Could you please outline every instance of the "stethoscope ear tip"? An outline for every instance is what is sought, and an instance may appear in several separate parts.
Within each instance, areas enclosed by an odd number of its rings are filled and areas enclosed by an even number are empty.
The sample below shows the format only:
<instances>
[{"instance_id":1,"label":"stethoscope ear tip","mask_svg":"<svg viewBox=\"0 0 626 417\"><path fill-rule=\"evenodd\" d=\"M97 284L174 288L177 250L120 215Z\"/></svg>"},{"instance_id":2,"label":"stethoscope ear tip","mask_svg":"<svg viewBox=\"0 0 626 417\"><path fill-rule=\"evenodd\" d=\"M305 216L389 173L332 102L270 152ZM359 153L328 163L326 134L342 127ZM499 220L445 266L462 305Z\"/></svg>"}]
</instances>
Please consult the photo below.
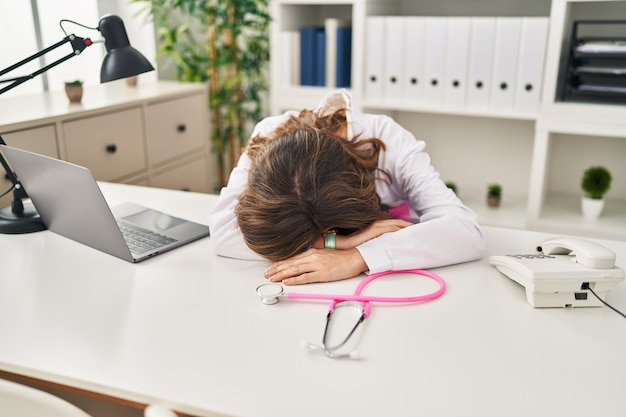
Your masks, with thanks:
<instances>
[{"instance_id":1,"label":"stethoscope ear tip","mask_svg":"<svg viewBox=\"0 0 626 417\"><path fill-rule=\"evenodd\" d=\"M310 352L314 350L317 350L317 346L313 344L306 340L302 340L300 343L301 348L304 349L305 349Z\"/></svg>"},{"instance_id":2,"label":"stethoscope ear tip","mask_svg":"<svg viewBox=\"0 0 626 417\"><path fill-rule=\"evenodd\" d=\"M350 359L357 360L363 359L362 358L359 352L355 350L355 351L350 352L349 355Z\"/></svg>"}]
</instances>

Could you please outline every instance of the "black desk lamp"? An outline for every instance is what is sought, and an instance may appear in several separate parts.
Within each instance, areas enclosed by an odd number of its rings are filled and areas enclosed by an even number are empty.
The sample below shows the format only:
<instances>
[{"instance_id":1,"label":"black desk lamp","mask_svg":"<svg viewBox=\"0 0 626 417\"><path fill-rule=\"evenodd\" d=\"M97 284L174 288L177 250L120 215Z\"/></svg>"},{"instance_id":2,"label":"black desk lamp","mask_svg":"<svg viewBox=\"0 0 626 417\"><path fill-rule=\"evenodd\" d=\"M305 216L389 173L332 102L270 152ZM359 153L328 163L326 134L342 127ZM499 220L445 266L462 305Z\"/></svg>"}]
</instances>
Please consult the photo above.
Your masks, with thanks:
<instances>
[{"instance_id":1,"label":"black desk lamp","mask_svg":"<svg viewBox=\"0 0 626 417\"><path fill-rule=\"evenodd\" d=\"M88 27L73 21L63 20L59 23L66 36L61 41L36 53L29 57L0 71L1 77L67 43L71 44L72 52L28 75L5 79L0 79L0 83L11 83L0 90L0 95L62 63L77 55L94 43L104 42L107 52L102 63L100 78L102 83L132 76L154 70L153 66L144 56L131 46L122 19L115 15L107 15L101 18L97 28ZM0 210L0 233L11 234L25 233L46 230L31 202L24 205L22 200L28 197L26 191L0 152L0 162L13 186L13 200L11 206ZM93 41L88 38L82 38L72 34L68 35L62 27L65 22L72 23L88 29L100 31L105 40ZM0 136L0 144L7 144L3 141Z\"/></svg>"}]
</instances>

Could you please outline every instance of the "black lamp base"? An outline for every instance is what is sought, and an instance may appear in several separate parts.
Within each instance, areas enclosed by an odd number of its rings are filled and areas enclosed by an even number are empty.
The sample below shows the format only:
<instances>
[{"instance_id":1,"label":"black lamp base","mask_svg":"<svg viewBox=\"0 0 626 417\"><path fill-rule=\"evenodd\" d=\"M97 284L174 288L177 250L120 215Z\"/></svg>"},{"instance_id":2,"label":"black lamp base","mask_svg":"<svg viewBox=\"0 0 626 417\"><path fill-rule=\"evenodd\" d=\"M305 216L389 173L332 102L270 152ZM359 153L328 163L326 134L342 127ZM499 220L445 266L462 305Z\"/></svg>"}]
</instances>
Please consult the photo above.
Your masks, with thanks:
<instances>
[{"instance_id":1,"label":"black lamp base","mask_svg":"<svg viewBox=\"0 0 626 417\"><path fill-rule=\"evenodd\" d=\"M42 222L39 215L31 202L24 202L24 211L22 215L18 216L12 212L11 207L6 207L0 210L0 234L22 234L36 232L46 230L46 228Z\"/></svg>"}]
</instances>

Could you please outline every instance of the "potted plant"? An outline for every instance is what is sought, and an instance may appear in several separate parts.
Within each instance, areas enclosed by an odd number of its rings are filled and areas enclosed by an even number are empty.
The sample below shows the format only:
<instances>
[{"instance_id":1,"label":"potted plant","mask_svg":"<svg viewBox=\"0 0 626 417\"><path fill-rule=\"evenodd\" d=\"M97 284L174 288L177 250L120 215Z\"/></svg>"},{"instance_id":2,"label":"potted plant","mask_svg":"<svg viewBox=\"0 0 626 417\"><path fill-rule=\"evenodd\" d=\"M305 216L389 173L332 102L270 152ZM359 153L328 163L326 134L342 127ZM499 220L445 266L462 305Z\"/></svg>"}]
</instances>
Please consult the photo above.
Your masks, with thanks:
<instances>
[{"instance_id":1,"label":"potted plant","mask_svg":"<svg viewBox=\"0 0 626 417\"><path fill-rule=\"evenodd\" d=\"M218 166L218 189L226 184L229 172L236 163L247 138L253 127L262 117L262 96L268 89L265 75L270 49L268 32L270 19L267 0L210 0L206 1L188 0L131 0L131 2L146 3L146 10L154 22L158 38L157 56L160 68L174 67L175 77L178 81L197 82L208 82L209 89L210 135Z\"/></svg>"},{"instance_id":2,"label":"potted plant","mask_svg":"<svg viewBox=\"0 0 626 417\"><path fill-rule=\"evenodd\" d=\"M72 103L80 103L82 99L83 91L83 82L80 80L76 80L72 81L65 81L65 92L71 104Z\"/></svg>"},{"instance_id":3,"label":"potted plant","mask_svg":"<svg viewBox=\"0 0 626 417\"><path fill-rule=\"evenodd\" d=\"M489 183L487 189L487 203L489 207L499 207L501 201L501 197L502 189L501 185L497 183Z\"/></svg>"},{"instance_id":4,"label":"potted plant","mask_svg":"<svg viewBox=\"0 0 626 417\"><path fill-rule=\"evenodd\" d=\"M451 181L446 181L445 184L448 188L452 190L456 195L457 193L458 188L455 182Z\"/></svg>"},{"instance_id":5,"label":"potted plant","mask_svg":"<svg viewBox=\"0 0 626 417\"><path fill-rule=\"evenodd\" d=\"M591 166L585 170L581 182L581 186L583 193L581 203L583 215L586 219L594 220L598 218L603 210L605 202L604 196L610 188L612 177L608 169L601 166Z\"/></svg>"}]
</instances>

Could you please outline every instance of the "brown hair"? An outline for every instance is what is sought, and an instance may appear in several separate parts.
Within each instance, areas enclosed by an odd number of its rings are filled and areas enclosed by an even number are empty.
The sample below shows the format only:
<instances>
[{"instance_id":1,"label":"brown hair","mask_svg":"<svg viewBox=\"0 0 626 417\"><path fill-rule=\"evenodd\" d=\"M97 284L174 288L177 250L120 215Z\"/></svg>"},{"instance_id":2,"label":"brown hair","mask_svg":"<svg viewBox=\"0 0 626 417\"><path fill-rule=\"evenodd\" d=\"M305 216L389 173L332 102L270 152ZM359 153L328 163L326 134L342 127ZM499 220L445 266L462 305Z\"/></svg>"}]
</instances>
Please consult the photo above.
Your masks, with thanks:
<instances>
[{"instance_id":1,"label":"brown hair","mask_svg":"<svg viewBox=\"0 0 626 417\"><path fill-rule=\"evenodd\" d=\"M236 214L245 242L251 249L269 260L276 261L288 258L308 249L320 235L331 228L345 234L362 230L381 217L380 199L376 192L375 181L379 154L384 145L380 139L373 138L355 141L345 139L346 124L345 109L324 117L319 117L311 111L303 111L296 117L292 117L278 128L271 137L257 136L251 140L246 150L252 161L246 188L239 198Z\"/></svg>"}]
</instances>

